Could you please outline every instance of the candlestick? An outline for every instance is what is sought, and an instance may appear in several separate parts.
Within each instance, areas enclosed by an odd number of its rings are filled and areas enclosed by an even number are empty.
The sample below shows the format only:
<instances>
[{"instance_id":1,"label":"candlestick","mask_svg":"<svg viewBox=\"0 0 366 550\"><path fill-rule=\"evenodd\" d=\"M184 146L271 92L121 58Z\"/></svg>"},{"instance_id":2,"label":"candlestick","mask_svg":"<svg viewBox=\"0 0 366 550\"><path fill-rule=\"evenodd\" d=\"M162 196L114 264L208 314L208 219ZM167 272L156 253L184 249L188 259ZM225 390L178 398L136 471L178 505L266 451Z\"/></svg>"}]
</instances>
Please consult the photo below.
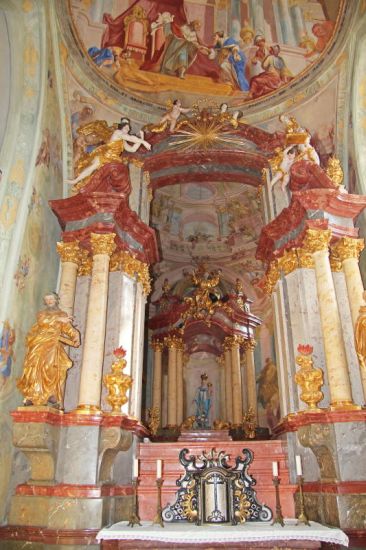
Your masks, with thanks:
<instances>
[{"instance_id":1,"label":"candlestick","mask_svg":"<svg viewBox=\"0 0 366 550\"><path fill-rule=\"evenodd\" d=\"M141 527L140 519L138 513L138 500L137 491L138 483L139 481L137 477L132 478L133 496L132 504L130 509L130 513L128 526L133 527L135 526L133 525L140 525Z\"/></svg>"},{"instance_id":2,"label":"candlestick","mask_svg":"<svg viewBox=\"0 0 366 550\"><path fill-rule=\"evenodd\" d=\"M161 479L162 477L162 462L164 462L160 459L157 459L157 479Z\"/></svg>"},{"instance_id":3,"label":"candlestick","mask_svg":"<svg viewBox=\"0 0 366 550\"><path fill-rule=\"evenodd\" d=\"M273 461L272 463L272 467L273 477L278 477L278 463L277 461Z\"/></svg>"},{"instance_id":4,"label":"candlestick","mask_svg":"<svg viewBox=\"0 0 366 550\"><path fill-rule=\"evenodd\" d=\"M133 478L138 478L139 474L139 460L136 458L134 458L133 463Z\"/></svg>"},{"instance_id":5,"label":"candlestick","mask_svg":"<svg viewBox=\"0 0 366 550\"><path fill-rule=\"evenodd\" d=\"M298 520L297 525L302 524L309 526L310 526L310 523L306 515L305 510L304 500L303 489L303 476L298 474L297 479L299 490L299 502L300 512L297 518Z\"/></svg>"},{"instance_id":6,"label":"candlestick","mask_svg":"<svg viewBox=\"0 0 366 550\"><path fill-rule=\"evenodd\" d=\"M296 461L296 472L297 476L302 476L303 473L302 470L301 458L300 455L296 455L295 459Z\"/></svg>"},{"instance_id":7,"label":"candlestick","mask_svg":"<svg viewBox=\"0 0 366 550\"><path fill-rule=\"evenodd\" d=\"M282 514L282 510L280 500L280 495L279 490L280 480L278 476L279 475L274 475L273 480L273 484L275 488L276 504L276 510L275 517L272 523L272 525L279 523L283 528L284 526L284 519ZM278 470L278 466L277 462L273 462L272 467L273 465L273 471Z\"/></svg>"},{"instance_id":8,"label":"candlestick","mask_svg":"<svg viewBox=\"0 0 366 550\"><path fill-rule=\"evenodd\" d=\"M159 526L164 527L164 525L162 517L162 501L161 497L163 480L161 478L157 478L159 479L156 479L156 483L158 491L157 498L157 512L153 522L153 524L161 525Z\"/></svg>"}]
</instances>

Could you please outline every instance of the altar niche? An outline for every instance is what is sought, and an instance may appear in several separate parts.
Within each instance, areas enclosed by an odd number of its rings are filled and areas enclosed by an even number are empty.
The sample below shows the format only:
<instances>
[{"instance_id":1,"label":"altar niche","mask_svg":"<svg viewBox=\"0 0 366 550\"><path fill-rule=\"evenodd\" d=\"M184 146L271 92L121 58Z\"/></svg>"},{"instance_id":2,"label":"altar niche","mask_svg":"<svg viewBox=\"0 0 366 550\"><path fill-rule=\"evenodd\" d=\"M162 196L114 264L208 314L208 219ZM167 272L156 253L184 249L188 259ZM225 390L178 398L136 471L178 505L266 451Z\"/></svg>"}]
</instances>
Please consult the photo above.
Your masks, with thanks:
<instances>
[{"instance_id":1,"label":"altar niche","mask_svg":"<svg viewBox=\"0 0 366 550\"><path fill-rule=\"evenodd\" d=\"M256 483L255 479L248 473L249 464L253 461L253 453L248 449L243 449L243 457L236 457L235 464L232 468L227 464L228 456L224 451L217 452L214 448L208 453L203 452L200 456L187 455L189 449L182 449L179 454L179 460L185 469L185 474L176 482L179 487L175 503L172 505L168 504L163 511L163 521L172 522L188 521L197 525L208 524L230 524L235 525L249 521L269 521L272 517L272 509L258 503L253 487Z\"/></svg>"}]
</instances>

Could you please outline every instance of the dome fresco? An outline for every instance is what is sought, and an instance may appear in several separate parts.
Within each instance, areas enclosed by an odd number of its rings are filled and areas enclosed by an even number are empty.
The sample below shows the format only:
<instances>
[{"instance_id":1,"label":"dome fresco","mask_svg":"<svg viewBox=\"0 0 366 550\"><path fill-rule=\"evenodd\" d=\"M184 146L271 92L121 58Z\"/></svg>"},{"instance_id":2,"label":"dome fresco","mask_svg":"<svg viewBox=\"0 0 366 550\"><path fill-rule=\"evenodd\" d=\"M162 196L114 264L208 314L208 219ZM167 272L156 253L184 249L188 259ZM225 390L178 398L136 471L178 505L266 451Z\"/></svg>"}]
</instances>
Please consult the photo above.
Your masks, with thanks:
<instances>
[{"instance_id":1,"label":"dome fresco","mask_svg":"<svg viewBox=\"0 0 366 550\"><path fill-rule=\"evenodd\" d=\"M310 72L327 53L340 26L345 9L345 2L338 0L227 0L203 2L199 0L113 0L86 1L70 0L71 19L79 44L89 61L102 76L133 97L146 98L163 106L172 95L183 98L187 104L203 97L219 102L224 100L235 106L256 102L289 86Z\"/></svg>"}]
</instances>

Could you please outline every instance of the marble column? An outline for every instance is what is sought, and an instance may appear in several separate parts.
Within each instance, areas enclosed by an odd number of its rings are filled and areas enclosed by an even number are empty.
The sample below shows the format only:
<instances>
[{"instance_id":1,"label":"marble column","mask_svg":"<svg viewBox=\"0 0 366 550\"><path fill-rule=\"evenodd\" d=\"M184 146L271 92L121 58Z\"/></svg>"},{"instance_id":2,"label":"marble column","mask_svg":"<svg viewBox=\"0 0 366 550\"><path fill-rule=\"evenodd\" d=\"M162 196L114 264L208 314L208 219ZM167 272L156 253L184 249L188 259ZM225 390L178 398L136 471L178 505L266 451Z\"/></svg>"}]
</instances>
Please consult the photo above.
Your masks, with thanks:
<instances>
[{"instance_id":1,"label":"marble column","mask_svg":"<svg viewBox=\"0 0 366 550\"><path fill-rule=\"evenodd\" d=\"M78 241L71 242L61 242L57 243L57 252L59 253L61 261L61 273L59 289L59 308L71 316L73 313L76 287L78 268L81 262L81 252Z\"/></svg>"},{"instance_id":2,"label":"marble column","mask_svg":"<svg viewBox=\"0 0 366 550\"><path fill-rule=\"evenodd\" d=\"M176 382L177 390L177 401L176 399L177 410L176 414L177 418L177 425L180 426L183 421L184 383L183 385L183 354L184 350L183 341L177 347L176 361L176 365L177 383Z\"/></svg>"},{"instance_id":3,"label":"marble column","mask_svg":"<svg viewBox=\"0 0 366 550\"><path fill-rule=\"evenodd\" d=\"M100 410L102 373L103 367L107 306L110 258L116 246L114 241L115 237L114 233L101 234L91 233L90 240L93 258L93 263L84 342L78 405L77 412L95 412Z\"/></svg>"},{"instance_id":4,"label":"marble column","mask_svg":"<svg viewBox=\"0 0 366 550\"><path fill-rule=\"evenodd\" d=\"M226 419L226 397L225 366L225 360L223 355L217 357L217 362L219 366L219 381L220 385L219 392L219 409L220 413L218 417L220 420L225 421Z\"/></svg>"},{"instance_id":5,"label":"marble column","mask_svg":"<svg viewBox=\"0 0 366 550\"><path fill-rule=\"evenodd\" d=\"M160 417L160 423L162 416L162 355L164 347L163 343L155 340L151 345L154 351L153 372L153 386L152 407L158 409Z\"/></svg>"},{"instance_id":6,"label":"marble column","mask_svg":"<svg viewBox=\"0 0 366 550\"><path fill-rule=\"evenodd\" d=\"M254 357L254 350L257 342L253 339L245 340L244 345L245 352L246 356L246 368L247 390L247 395L248 409L252 409L256 423L258 422L257 390L256 389L256 377Z\"/></svg>"},{"instance_id":7,"label":"marble column","mask_svg":"<svg viewBox=\"0 0 366 550\"><path fill-rule=\"evenodd\" d=\"M313 255L318 298L325 355L325 359L328 375L331 410L356 408L352 400L351 388L341 323L330 264L328 247L331 237L331 230L307 229L303 247Z\"/></svg>"},{"instance_id":8,"label":"marble column","mask_svg":"<svg viewBox=\"0 0 366 550\"><path fill-rule=\"evenodd\" d=\"M230 349L231 358L232 390L232 421L234 426L238 426L242 424L242 418L243 414L242 405L241 372L240 369L240 339L236 336L234 336L225 338L225 346Z\"/></svg>"},{"instance_id":9,"label":"marble column","mask_svg":"<svg viewBox=\"0 0 366 550\"><path fill-rule=\"evenodd\" d=\"M177 426L177 403L176 405L177 397L177 348L178 346L176 337L169 337L165 339L165 343L168 348L168 392L167 399L168 403L167 408L167 426L173 428Z\"/></svg>"},{"instance_id":10,"label":"marble column","mask_svg":"<svg viewBox=\"0 0 366 550\"><path fill-rule=\"evenodd\" d=\"M360 254L364 247L364 240L355 238L343 237L334 245L333 249L336 253L342 263L342 267L345 277L347 287L347 291L352 318L353 326L355 325L359 312L360 305L363 305L363 300L362 296L364 289L358 262Z\"/></svg>"},{"instance_id":11,"label":"marble column","mask_svg":"<svg viewBox=\"0 0 366 550\"><path fill-rule=\"evenodd\" d=\"M233 421L233 402L232 395L233 397L232 378L231 355L231 351L230 347L226 347L224 343L224 358L225 366L224 364L225 372L225 387L226 409L226 421L232 423Z\"/></svg>"}]
</instances>

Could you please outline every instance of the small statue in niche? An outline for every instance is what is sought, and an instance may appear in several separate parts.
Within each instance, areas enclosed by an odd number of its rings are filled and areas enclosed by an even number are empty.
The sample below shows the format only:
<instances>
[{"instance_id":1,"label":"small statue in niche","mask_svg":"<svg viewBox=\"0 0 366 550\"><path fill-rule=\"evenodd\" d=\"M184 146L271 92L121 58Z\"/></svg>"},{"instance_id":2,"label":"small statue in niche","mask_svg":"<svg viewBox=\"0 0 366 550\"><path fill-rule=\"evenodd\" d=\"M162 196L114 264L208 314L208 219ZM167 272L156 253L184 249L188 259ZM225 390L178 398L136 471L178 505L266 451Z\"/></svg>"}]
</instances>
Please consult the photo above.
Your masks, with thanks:
<instances>
[{"instance_id":1,"label":"small statue in niche","mask_svg":"<svg viewBox=\"0 0 366 550\"><path fill-rule=\"evenodd\" d=\"M36 322L29 331L26 340L26 351L23 374L17 382L17 386L23 395L25 405L45 405L49 403L59 408L63 407L64 386L67 372L72 366L72 362L64 349L65 345L79 348L80 342L80 333L72 324L72 320L69 315L60 309L58 305L58 296L52 292L44 296L45 308L38 313Z\"/></svg>"},{"instance_id":2,"label":"small statue in niche","mask_svg":"<svg viewBox=\"0 0 366 550\"><path fill-rule=\"evenodd\" d=\"M131 133L131 127L129 118L121 118L120 123L109 127L105 121L94 121L78 129L77 131L82 141L81 147L87 145L87 136L94 136L101 144L89 153L84 149L84 154L78 154L78 159L76 166L77 177L71 180L67 180L67 183L74 185L78 184L79 189L82 185L79 184L84 180L83 184L87 183L89 177L98 169L110 162L122 162L121 154L125 151L133 153L143 146L150 151L151 145L144 138L144 132L140 130L140 137Z\"/></svg>"},{"instance_id":3,"label":"small statue in niche","mask_svg":"<svg viewBox=\"0 0 366 550\"><path fill-rule=\"evenodd\" d=\"M206 429L210 428L210 421L209 417L212 401L212 384L208 382L208 377L206 373L201 374L201 385L197 388L195 397L194 402L196 405L196 410L195 414L197 426L200 428Z\"/></svg>"}]
</instances>

